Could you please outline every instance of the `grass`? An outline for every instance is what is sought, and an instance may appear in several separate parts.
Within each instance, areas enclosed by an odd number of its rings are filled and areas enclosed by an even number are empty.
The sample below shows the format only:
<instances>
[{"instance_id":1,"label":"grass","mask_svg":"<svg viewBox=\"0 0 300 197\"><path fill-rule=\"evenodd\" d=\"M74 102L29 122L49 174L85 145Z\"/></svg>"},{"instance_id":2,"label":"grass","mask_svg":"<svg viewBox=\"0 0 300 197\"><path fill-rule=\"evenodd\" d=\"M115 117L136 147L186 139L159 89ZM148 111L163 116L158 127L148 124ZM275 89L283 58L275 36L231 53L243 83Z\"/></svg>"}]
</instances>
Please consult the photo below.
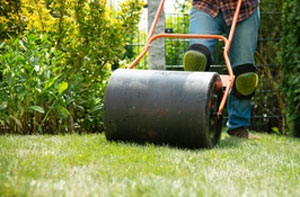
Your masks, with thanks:
<instances>
[{"instance_id":1,"label":"grass","mask_svg":"<svg viewBox=\"0 0 300 197\"><path fill-rule=\"evenodd\" d=\"M0 136L0 196L144 196L254 196L300 196L300 140L282 136L263 134L258 134L262 139L249 141L230 138L223 134L222 139L216 148L209 150L187 150L161 146L148 145L142 146L133 144L115 143L107 142L103 134L83 135L72 134L61 136L26 136L8 135Z\"/></svg>"}]
</instances>

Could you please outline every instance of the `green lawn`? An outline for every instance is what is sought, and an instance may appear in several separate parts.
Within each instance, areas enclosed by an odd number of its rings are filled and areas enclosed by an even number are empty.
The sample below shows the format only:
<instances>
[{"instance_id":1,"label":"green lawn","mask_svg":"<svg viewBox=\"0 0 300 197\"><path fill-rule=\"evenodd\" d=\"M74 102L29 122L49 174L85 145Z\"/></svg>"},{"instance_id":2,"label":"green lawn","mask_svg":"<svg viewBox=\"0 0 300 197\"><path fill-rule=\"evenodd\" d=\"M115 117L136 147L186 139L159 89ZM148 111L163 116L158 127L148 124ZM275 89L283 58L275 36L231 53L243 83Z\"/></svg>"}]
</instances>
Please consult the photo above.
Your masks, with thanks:
<instances>
[{"instance_id":1,"label":"green lawn","mask_svg":"<svg viewBox=\"0 0 300 197\"><path fill-rule=\"evenodd\" d=\"M188 150L150 145L141 146L139 145L107 142L103 134L93 135L78 135L74 134L62 136L0 136L0 196L7 196L131 196L234 196L300 196L300 140L282 136L258 134L262 139L249 141L230 138L224 133L217 147L211 150Z\"/></svg>"}]
</instances>

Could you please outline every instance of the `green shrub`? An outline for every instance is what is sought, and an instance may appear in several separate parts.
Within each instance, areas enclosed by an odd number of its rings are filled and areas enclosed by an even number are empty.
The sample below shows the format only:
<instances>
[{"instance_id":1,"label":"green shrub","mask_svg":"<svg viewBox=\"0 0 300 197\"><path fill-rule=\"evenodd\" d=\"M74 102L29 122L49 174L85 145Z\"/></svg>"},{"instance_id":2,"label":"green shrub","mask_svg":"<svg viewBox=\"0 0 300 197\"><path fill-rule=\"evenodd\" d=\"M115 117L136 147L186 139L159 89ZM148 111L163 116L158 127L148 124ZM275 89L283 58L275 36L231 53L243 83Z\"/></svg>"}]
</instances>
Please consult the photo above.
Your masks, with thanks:
<instances>
[{"instance_id":1,"label":"green shrub","mask_svg":"<svg viewBox=\"0 0 300 197\"><path fill-rule=\"evenodd\" d=\"M299 76L300 70L300 19L299 15L300 11L300 0L288 0L284 2L282 13L282 31L280 43L280 49L278 55L278 59L281 65L282 72L280 85L284 99L286 104L286 108L288 119L289 130L293 132L295 136L300 137L300 74Z\"/></svg>"},{"instance_id":2,"label":"green shrub","mask_svg":"<svg viewBox=\"0 0 300 197\"><path fill-rule=\"evenodd\" d=\"M21 11L21 0L13 0L15 1L7 0L0 0L0 41L4 39L6 39L10 36L15 36L23 32L25 22L24 24L20 15Z\"/></svg>"},{"instance_id":3,"label":"green shrub","mask_svg":"<svg viewBox=\"0 0 300 197\"><path fill-rule=\"evenodd\" d=\"M21 133L36 133L45 130L62 130L67 120L67 109L65 108L67 101L63 95L68 87L68 83L63 78L64 66L61 64L64 54L52 47L49 38L46 34L40 37L30 33L22 39L11 39L1 45L0 70L3 74L0 84L0 113L2 129L7 131Z\"/></svg>"},{"instance_id":4,"label":"green shrub","mask_svg":"<svg viewBox=\"0 0 300 197\"><path fill-rule=\"evenodd\" d=\"M126 39L137 26L142 3L138 0L129 0L121 4L121 9L117 12L107 8L105 1L73 0L21 0L21 8L19 13L25 24L22 31L10 33L14 29L6 28L6 33L10 39L4 38L0 50L0 73L3 73L0 84L0 123L2 132L23 133L60 133L77 131L94 132L103 131L103 99L105 88L110 72L110 65L120 61L125 51ZM13 17L7 17L2 13L1 17L8 21Z\"/></svg>"}]
</instances>

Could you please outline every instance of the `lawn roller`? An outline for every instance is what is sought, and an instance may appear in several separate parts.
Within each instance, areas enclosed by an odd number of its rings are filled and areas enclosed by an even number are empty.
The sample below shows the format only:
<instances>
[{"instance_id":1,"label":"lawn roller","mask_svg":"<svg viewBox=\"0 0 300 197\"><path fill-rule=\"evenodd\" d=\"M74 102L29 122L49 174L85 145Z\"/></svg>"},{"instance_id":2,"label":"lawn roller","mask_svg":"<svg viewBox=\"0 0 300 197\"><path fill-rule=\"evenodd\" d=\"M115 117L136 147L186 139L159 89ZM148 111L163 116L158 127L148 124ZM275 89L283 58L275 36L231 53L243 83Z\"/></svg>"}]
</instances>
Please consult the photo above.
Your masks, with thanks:
<instances>
[{"instance_id":1,"label":"lawn roller","mask_svg":"<svg viewBox=\"0 0 300 197\"><path fill-rule=\"evenodd\" d=\"M216 145L220 138L222 126L222 114L229 92L233 85L235 76L233 74L228 54L234 35L242 0L238 0L237 5L228 39L221 35L174 34L159 34L153 35L157 22L164 5L165 0L161 0L160 4L147 38L144 49L140 55L129 65L127 69L118 69L114 71L108 83L104 100L104 117L105 135L107 140L143 143L167 144L173 146L187 148L211 148ZM176 71L154 70L144 70L132 69L146 53L149 49L151 43L159 38L219 39L225 43L223 54L228 72L228 75L220 75L215 72L192 72Z\"/></svg>"}]
</instances>

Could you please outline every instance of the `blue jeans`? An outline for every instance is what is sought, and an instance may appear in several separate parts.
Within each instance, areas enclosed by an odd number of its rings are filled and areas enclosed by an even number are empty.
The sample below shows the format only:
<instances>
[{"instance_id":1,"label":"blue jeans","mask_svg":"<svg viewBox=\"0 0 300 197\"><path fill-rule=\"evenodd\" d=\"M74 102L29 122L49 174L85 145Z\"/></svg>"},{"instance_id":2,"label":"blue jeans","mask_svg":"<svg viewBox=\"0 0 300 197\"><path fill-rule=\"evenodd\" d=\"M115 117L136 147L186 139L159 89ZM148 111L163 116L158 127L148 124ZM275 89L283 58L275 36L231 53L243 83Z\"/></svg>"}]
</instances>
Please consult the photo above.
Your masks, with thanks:
<instances>
[{"instance_id":1,"label":"blue jeans","mask_svg":"<svg viewBox=\"0 0 300 197\"><path fill-rule=\"evenodd\" d=\"M239 65L246 64L255 64L254 58L257 42L259 24L260 22L259 11L257 8L256 11L247 19L238 23L236 29L234 38L230 49L229 56L231 63L233 68ZM204 12L196 9L191 9L190 30L190 34L211 34L220 35L224 34L228 35L230 30L230 26L227 26L225 22L221 13L216 17L214 18ZM251 109L251 99L240 99L236 97L230 93L227 102L227 110L229 117L227 124L228 129L233 129L241 127L250 127ZM217 41L218 40L212 39L191 39L189 44L199 43L204 45L208 47L212 54Z\"/></svg>"}]
</instances>

